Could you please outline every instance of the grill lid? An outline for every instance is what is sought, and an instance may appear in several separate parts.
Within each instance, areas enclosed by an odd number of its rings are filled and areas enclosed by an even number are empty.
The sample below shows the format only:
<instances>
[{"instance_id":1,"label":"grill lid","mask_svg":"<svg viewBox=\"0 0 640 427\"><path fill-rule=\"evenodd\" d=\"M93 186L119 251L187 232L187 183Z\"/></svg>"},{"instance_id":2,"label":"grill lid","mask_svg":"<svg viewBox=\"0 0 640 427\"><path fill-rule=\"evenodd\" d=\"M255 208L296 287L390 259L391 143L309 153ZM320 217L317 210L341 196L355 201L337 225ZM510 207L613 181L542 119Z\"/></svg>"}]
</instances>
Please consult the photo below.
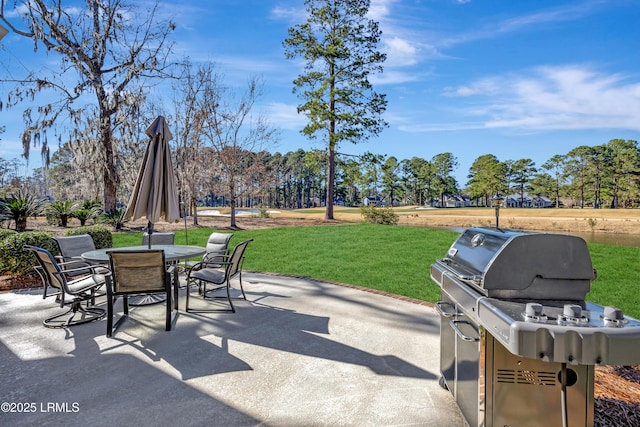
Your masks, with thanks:
<instances>
[{"instance_id":1,"label":"grill lid","mask_svg":"<svg viewBox=\"0 0 640 427\"><path fill-rule=\"evenodd\" d=\"M447 253L446 258L437 261L458 278L474 286L485 295L498 298L525 299L565 300L583 301L590 288L590 284L595 275L586 242L577 236L542 233L524 232L506 229L484 228L469 228L455 241Z\"/></svg>"}]
</instances>

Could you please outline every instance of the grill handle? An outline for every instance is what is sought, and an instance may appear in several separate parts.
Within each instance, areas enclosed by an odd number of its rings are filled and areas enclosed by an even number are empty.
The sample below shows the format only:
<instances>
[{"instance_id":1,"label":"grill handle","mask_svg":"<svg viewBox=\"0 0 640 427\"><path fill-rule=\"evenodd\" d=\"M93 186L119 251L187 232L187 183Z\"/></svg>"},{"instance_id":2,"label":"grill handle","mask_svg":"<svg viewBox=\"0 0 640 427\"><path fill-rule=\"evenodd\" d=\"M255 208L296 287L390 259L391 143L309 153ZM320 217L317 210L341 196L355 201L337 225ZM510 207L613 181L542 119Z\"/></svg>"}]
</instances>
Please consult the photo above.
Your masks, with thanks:
<instances>
[{"instance_id":1,"label":"grill handle","mask_svg":"<svg viewBox=\"0 0 640 427\"><path fill-rule=\"evenodd\" d=\"M457 313L455 305L452 303L444 301L439 301L434 304L436 310L440 316L447 318L455 317L458 313ZM445 306L449 307L453 309L453 312L445 310Z\"/></svg>"},{"instance_id":2,"label":"grill handle","mask_svg":"<svg viewBox=\"0 0 640 427\"><path fill-rule=\"evenodd\" d=\"M482 275L470 274L469 275L461 274L460 272L449 265L450 260L446 259L437 259L435 263L444 268L447 272L451 274L460 280L472 281L479 284L482 280Z\"/></svg>"},{"instance_id":3,"label":"grill handle","mask_svg":"<svg viewBox=\"0 0 640 427\"><path fill-rule=\"evenodd\" d=\"M461 339L465 341L476 342L480 340L480 333L472 323L468 321L462 320L451 320L450 325L452 328ZM458 324L466 324L470 326L477 332L478 336L476 337L471 337L466 335L459 329Z\"/></svg>"}]
</instances>

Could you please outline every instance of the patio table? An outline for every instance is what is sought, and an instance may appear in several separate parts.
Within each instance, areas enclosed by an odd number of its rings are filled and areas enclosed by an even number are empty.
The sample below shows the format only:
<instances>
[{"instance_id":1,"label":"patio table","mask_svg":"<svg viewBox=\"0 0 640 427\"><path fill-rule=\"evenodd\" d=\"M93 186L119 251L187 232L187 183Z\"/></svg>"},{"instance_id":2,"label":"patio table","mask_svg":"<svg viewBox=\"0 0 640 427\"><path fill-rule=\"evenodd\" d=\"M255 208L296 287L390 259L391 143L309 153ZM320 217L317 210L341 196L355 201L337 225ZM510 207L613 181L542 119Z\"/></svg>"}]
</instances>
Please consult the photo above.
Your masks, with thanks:
<instances>
[{"instance_id":1,"label":"patio table","mask_svg":"<svg viewBox=\"0 0 640 427\"><path fill-rule=\"evenodd\" d=\"M152 245L151 250L163 250L165 253L165 257L166 261L171 262L204 255L206 251L204 247L184 245ZM115 248L105 248L89 251L81 254L82 259L89 261L104 263L109 263L109 258L108 251L116 250L121 251L143 251L149 249L148 245L140 245L138 246L131 246Z\"/></svg>"},{"instance_id":2,"label":"patio table","mask_svg":"<svg viewBox=\"0 0 640 427\"><path fill-rule=\"evenodd\" d=\"M152 245L150 250L163 250L165 254L165 261L172 262L204 255L206 252L205 247L185 245ZM81 258L85 260L107 264L109 263L108 251L142 251L149 250L148 245L141 245L137 246L131 246L115 248L105 248L89 251L81 254ZM147 297L133 298L130 304L136 306L154 304L164 301L164 296L156 295L148 295ZM174 283L174 287L178 287L178 283Z\"/></svg>"}]
</instances>

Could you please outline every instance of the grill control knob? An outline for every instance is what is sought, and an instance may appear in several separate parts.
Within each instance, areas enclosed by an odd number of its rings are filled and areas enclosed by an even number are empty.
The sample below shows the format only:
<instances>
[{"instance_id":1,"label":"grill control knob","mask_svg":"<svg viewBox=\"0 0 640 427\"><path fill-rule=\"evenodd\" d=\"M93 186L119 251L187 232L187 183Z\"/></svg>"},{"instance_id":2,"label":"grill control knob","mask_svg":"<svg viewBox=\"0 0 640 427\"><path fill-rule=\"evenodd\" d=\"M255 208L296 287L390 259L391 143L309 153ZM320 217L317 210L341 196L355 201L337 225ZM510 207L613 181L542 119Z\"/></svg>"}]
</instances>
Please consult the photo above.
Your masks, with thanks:
<instances>
[{"instance_id":1,"label":"grill control knob","mask_svg":"<svg viewBox=\"0 0 640 427\"><path fill-rule=\"evenodd\" d=\"M543 323L548 320L547 316L543 312L543 306L538 303L527 303L526 306L524 316L525 321L530 322L536 322Z\"/></svg>"},{"instance_id":2,"label":"grill control knob","mask_svg":"<svg viewBox=\"0 0 640 427\"><path fill-rule=\"evenodd\" d=\"M600 316L603 321L604 325L610 327L622 327L629 322L624 318L623 311L615 307L609 306L605 306L602 315Z\"/></svg>"},{"instance_id":3,"label":"grill control knob","mask_svg":"<svg viewBox=\"0 0 640 427\"><path fill-rule=\"evenodd\" d=\"M527 303L525 312L527 317L539 317L542 313L543 307L541 304L537 303Z\"/></svg>"},{"instance_id":4,"label":"grill control knob","mask_svg":"<svg viewBox=\"0 0 640 427\"><path fill-rule=\"evenodd\" d=\"M563 312L563 316L567 318L573 319L577 319L582 317L582 308L580 305L572 304L565 304L564 307Z\"/></svg>"},{"instance_id":5,"label":"grill control knob","mask_svg":"<svg viewBox=\"0 0 640 427\"><path fill-rule=\"evenodd\" d=\"M603 318L604 320L615 321L619 321L624 319L624 316L621 310L615 307L610 306L606 306L605 308L604 306Z\"/></svg>"}]
</instances>

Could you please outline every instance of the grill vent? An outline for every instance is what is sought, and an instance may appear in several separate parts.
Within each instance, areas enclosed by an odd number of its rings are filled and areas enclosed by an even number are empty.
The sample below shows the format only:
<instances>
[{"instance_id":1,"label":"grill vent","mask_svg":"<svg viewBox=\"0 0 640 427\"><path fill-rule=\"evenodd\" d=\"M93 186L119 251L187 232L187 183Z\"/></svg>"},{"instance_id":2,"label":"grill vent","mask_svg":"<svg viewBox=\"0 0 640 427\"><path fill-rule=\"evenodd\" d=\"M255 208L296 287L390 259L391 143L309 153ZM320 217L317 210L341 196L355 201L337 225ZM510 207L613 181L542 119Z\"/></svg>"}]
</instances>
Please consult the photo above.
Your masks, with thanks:
<instances>
[{"instance_id":1,"label":"grill vent","mask_svg":"<svg viewBox=\"0 0 640 427\"><path fill-rule=\"evenodd\" d=\"M514 370L498 369L496 377L498 383L525 384L535 385L552 386L556 386L556 373L552 372L521 370Z\"/></svg>"}]
</instances>

